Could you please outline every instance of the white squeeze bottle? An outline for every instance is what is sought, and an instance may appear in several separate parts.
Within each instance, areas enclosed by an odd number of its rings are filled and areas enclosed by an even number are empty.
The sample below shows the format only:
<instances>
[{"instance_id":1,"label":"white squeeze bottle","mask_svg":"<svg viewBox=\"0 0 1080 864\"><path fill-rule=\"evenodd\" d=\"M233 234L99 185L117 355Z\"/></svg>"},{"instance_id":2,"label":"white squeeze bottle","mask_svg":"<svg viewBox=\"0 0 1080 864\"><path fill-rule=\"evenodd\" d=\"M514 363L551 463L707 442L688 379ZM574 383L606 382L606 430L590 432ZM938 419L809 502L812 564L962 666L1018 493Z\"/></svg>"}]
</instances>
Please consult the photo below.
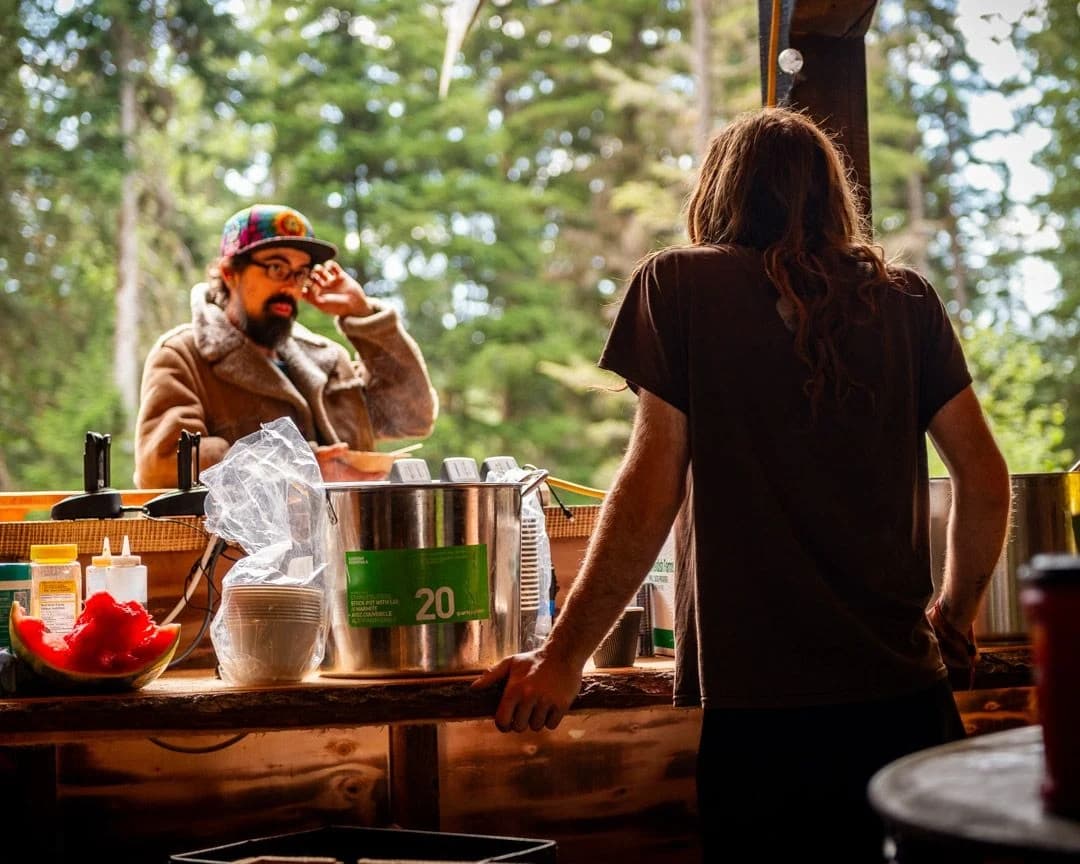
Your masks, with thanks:
<instances>
[{"instance_id":1,"label":"white squeeze bottle","mask_svg":"<svg viewBox=\"0 0 1080 864\"><path fill-rule=\"evenodd\" d=\"M103 547L100 555L91 556L91 564L85 569L85 598L89 598L94 593L107 590L107 582L108 572L113 560L111 552L109 539L106 535L103 540Z\"/></svg>"},{"instance_id":2,"label":"white squeeze bottle","mask_svg":"<svg viewBox=\"0 0 1080 864\"><path fill-rule=\"evenodd\" d=\"M107 576L106 588L116 601L121 603L134 600L146 607L148 599L148 577L146 565L142 564L140 556L131 553L129 537L125 534L121 554L112 556Z\"/></svg>"}]
</instances>

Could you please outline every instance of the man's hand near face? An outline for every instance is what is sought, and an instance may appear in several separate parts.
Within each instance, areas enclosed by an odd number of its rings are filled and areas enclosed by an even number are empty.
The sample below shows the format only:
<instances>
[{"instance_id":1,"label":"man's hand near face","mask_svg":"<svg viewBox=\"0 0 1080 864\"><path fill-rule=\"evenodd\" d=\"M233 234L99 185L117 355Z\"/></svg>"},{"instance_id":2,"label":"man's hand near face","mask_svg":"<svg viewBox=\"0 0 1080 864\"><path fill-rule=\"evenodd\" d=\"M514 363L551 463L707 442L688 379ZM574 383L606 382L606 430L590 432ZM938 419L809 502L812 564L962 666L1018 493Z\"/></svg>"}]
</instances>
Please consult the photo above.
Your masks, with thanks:
<instances>
[{"instance_id":1,"label":"man's hand near face","mask_svg":"<svg viewBox=\"0 0 1080 864\"><path fill-rule=\"evenodd\" d=\"M371 314L374 310L370 304L360 284L351 276L334 259L314 267L303 291L301 298L325 314L337 316L352 316L363 317Z\"/></svg>"}]
</instances>

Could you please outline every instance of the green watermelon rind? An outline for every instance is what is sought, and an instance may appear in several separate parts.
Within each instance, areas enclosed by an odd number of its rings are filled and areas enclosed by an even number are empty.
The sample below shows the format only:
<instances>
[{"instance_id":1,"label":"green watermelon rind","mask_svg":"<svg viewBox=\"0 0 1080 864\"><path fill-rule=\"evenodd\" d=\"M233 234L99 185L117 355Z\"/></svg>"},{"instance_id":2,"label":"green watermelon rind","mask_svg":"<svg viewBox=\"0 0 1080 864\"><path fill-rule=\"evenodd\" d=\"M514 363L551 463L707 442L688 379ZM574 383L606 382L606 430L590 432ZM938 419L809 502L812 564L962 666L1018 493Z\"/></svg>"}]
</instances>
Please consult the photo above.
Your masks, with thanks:
<instances>
[{"instance_id":1,"label":"green watermelon rind","mask_svg":"<svg viewBox=\"0 0 1080 864\"><path fill-rule=\"evenodd\" d=\"M9 615L9 634L12 653L30 668L37 676L66 691L81 691L110 692L140 689L156 679L163 673L174 656L179 644L180 624L158 625L159 630L173 632L173 638L167 648L155 658L137 669L119 673L89 673L66 670L52 664L31 649L22 638L19 626L30 617L18 601L13 601Z\"/></svg>"}]
</instances>

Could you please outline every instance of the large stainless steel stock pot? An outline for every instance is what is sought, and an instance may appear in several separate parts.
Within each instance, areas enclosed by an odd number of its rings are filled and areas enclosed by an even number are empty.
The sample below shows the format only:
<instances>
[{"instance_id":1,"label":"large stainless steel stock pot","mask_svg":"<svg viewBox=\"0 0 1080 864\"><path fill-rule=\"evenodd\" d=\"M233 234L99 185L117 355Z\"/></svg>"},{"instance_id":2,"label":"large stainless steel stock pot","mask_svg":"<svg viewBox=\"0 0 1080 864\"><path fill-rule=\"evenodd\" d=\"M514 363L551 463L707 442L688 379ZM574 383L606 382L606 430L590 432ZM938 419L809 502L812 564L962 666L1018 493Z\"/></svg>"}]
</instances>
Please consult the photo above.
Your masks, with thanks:
<instances>
[{"instance_id":1,"label":"large stainless steel stock pot","mask_svg":"<svg viewBox=\"0 0 1080 864\"><path fill-rule=\"evenodd\" d=\"M322 675L353 677L377 677L455 674L480 671L519 649L520 609L519 577L522 499L546 478L547 471L535 471L520 482L374 482L326 484L329 518L327 591L331 630Z\"/></svg>"},{"instance_id":2,"label":"large stainless steel stock pot","mask_svg":"<svg viewBox=\"0 0 1080 864\"><path fill-rule=\"evenodd\" d=\"M1053 552L1077 554L1080 523L1080 473L1075 469L1065 472L1015 474L1010 477L1013 497L1011 523L1007 544L993 572L990 584L974 626L976 641L1013 641L1027 638L1027 624L1019 599L1018 569L1036 554ZM936 590L940 587L943 578L948 517L951 503L951 482L949 478L931 478L930 483L930 538L933 582Z\"/></svg>"}]
</instances>

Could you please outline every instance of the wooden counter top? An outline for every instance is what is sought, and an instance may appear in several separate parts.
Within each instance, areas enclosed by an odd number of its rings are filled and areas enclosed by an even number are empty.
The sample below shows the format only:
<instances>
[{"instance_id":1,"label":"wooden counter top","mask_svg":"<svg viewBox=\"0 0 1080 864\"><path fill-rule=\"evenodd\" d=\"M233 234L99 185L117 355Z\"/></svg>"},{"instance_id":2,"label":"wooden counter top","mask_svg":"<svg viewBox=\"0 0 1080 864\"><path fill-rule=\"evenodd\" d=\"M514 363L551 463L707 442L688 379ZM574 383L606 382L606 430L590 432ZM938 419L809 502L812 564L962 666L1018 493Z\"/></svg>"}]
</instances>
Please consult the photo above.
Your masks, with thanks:
<instances>
[{"instance_id":1,"label":"wooden counter top","mask_svg":"<svg viewBox=\"0 0 1080 864\"><path fill-rule=\"evenodd\" d=\"M124 737L182 733L242 732L450 721L491 717L497 703L497 691L475 692L468 688L474 676L458 676L358 679L318 677L297 685L257 688L237 687L224 683L207 670L172 671L138 692L92 695L25 696L0 700L0 741L7 745L53 744L83 741L87 737ZM632 669L587 670L573 711L621 710L671 705L674 675L673 659L641 657ZM981 650L974 695L999 689L1031 687L1030 650L1024 645Z\"/></svg>"},{"instance_id":2,"label":"wooden counter top","mask_svg":"<svg viewBox=\"0 0 1080 864\"><path fill-rule=\"evenodd\" d=\"M0 701L0 741L5 745L56 744L84 741L88 737L123 737L189 733L228 733L474 719L493 716L498 691L474 692L468 688L474 676L385 679L346 679L318 677L298 685L258 688L231 687L204 670L169 672L140 691L116 694L17 697ZM587 672L574 711L629 709L671 705L674 669L670 659L640 658L634 668Z\"/></svg>"},{"instance_id":3,"label":"wooden counter top","mask_svg":"<svg viewBox=\"0 0 1080 864\"><path fill-rule=\"evenodd\" d=\"M230 686L214 677L213 647L204 638L181 667L138 692L127 694L0 698L0 746L79 743L87 738L130 738L170 734L231 733L422 723L489 718L497 703L496 692L470 692L472 676L421 678L369 679L321 678L289 687L245 688ZM182 595L209 539L199 518L150 519L144 516L110 520L75 520L71 522L0 522L0 558L21 559L32 542L76 542L84 563L101 548L104 537L112 536L114 549L126 533L150 568L150 611L163 621ZM957 698L965 717L995 723L1031 717L1032 658L1029 644L981 645L974 687ZM674 675L672 658L639 658L632 669L588 670L573 711L621 710L671 706ZM574 508L572 520L555 507L546 512L554 548L568 539L586 542L599 507ZM203 621L200 596L181 610L183 633L199 635ZM218 586L235 556L222 556L213 579ZM578 546L563 572L575 568ZM563 589L572 580L560 579Z\"/></svg>"}]
</instances>

